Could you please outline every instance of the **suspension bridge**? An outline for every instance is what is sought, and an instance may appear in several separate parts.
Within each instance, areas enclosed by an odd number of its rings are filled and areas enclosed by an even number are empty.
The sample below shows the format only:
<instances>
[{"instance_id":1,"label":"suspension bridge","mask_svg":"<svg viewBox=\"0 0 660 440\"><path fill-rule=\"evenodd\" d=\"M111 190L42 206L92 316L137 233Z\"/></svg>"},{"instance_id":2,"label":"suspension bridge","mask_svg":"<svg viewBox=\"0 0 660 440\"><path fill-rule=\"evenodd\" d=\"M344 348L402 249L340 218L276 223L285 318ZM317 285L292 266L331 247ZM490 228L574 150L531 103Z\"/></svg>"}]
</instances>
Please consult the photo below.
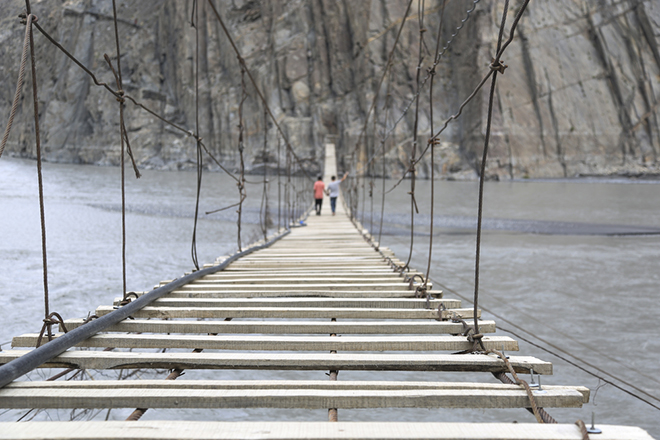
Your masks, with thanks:
<instances>
[{"instance_id":1,"label":"suspension bridge","mask_svg":"<svg viewBox=\"0 0 660 440\"><path fill-rule=\"evenodd\" d=\"M590 401L590 390L582 386L542 386L540 377L553 372L551 363L534 357L517 355L518 341L496 334L496 322L482 318L478 303L479 261L483 189L495 79L507 68L500 60L529 1L523 1L504 42L508 0L505 4L496 53L481 83L437 132L433 126L433 78L440 59L474 9L476 1L441 52L439 31L436 50L426 78L422 80L422 36L415 92L400 118L415 104L415 119L410 166L396 185L410 174L411 256L415 233L415 167L429 151L433 178L434 147L440 134L490 79L491 88L484 156L481 162L474 305L466 308L458 299L448 298L430 282L431 251L427 271L418 271L381 245L381 232L367 231L357 218L361 203L364 211L366 186L374 187L374 164L385 145L397 122L380 136L380 148L370 150L361 144L413 0L409 1L355 149L350 154L351 177L338 201L336 215L311 216L309 175L303 160L297 156L212 1L208 3L237 56L240 67L241 96L238 108L238 139L239 173L233 174L216 159L200 137L197 113L194 132L167 120L123 91L116 9L113 1L116 47L115 65L108 55L104 57L115 79L116 89L101 81L39 25L28 0L22 19L26 27L21 68L14 105L0 151L2 156L19 100L27 56L31 52L44 269L45 317L41 332L15 336L11 350L0 351L0 408L36 410L84 409L135 409L125 421L89 421L0 423L0 439L349 439L590 439L651 439L645 431L634 427L557 422L550 414L552 408L578 408ZM126 292L126 262L123 254L123 295L86 318L64 319L49 308L38 105L32 31L34 27L118 101L121 150L122 219L124 215L124 152L128 155L139 177L124 120L124 107L129 101L190 138L196 143L198 184L191 252L195 270L177 279L164 281L148 292ZM277 133L278 222L275 231L269 235L266 165L264 169L261 221L263 240L242 247L241 218L246 192L243 113L249 83ZM239 202L219 210L238 207L238 252L205 265L198 262L195 244L204 153L237 182ZM342 421L342 416L354 410L383 408L517 408L531 412L538 423L457 423L402 420L375 423ZM245 409L249 408L327 410L326 420L226 422L191 420L141 420L146 411L170 410ZM418 151L417 123L420 92L427 81L430 89L431 135L425 148ZM457 382L391 380L385 373L408 371L454 372ZM250 380L190 379L196 370L246 370L254 373ZM323 169L325 178L338 175L336 145L326 142ZM82 371L120 371L118 380L71 381ZM371 380L340 380L342 370L372 372ZM45 369L51 377L44 380L20 380L26 373ZM295 373L325 371L328 380L299 379ZM461 373L481 373L491 381L461 382ZM287 371L282 380L258 378L266 370ZM122 371L136 371L150 379L122 380ZM280 142L284 145L287 171L280 170ZM198 9L194 1L191 21L197 35ZM265 122L263 157L267 157L268 126ZM284 194L279 194L281 175L285 175ZM195 64L195 90L199 91L198 70ZM421 36L425 31L422 12L419 18ZM187 379L177 380L188 370Z\"/></svg>"},{"instance_id":2,"label":"suspension bridge","mask_svg":"<svg viewBox=\"0 0 660 440\"><path fill-rule=\"evenodd\" d=\"M136 408L126 422L53 422L1 423L0 438L82 438L263 439L330 438L516 438L581 439L589 436L585 424L557 424L545 409L556 407L579 407L589 401L590 391L583 386L546 386L521 382L517 374L552 375L552 364L534 357L513 355L519 343L510 337L495 335L496 322L480 319L480 334L474 334L474 312L427 283L422 298L419 293L424 278L414 270L400 272L403 263L386 248L374 248L369 234L348 218L344 203L339 202L336 215L309 216L284 236L273 237L231 257L225 257L187 276L196 278L186 282L164 281L151 292L136 293L129 303L118 297L114 304L97 307L95 319L72 319L61 322L61 332L53 334L51 343L37 333L14 337L12 350L0 352L0 362L5 368L0 398L0 408L57 409L70 408L93 409ZM341 413L359 408L518 408L531 410L542 424L487 424L391 422L383 423L341 422ZM138 421L148 409L176 409L296 408L328 410L328 421L278 422ZM6 372L15 363L27 362L41 349L45 354L30 364L40 368L64 368L66 373L76 370L165 369L171 373L159 380L11 381L24 370ZM178 380L185 370L213 369L260 370L327 371L328 380ZM376 379L382 371L417 371L482 372L500 379L502 383L384 381ZM650 437L638 428L599 425L599 438L645 439ZM374 381L340 381L339 372L349 370L374 371ZM333 144L326 147L325 175L336 175ZM107 319L144 300L127 318ZM75 347L60 352L59 341L82 339ZM91 327L105 319L102 333ZM477 343L484 347L480 355L471 351ZM42 345L38 350L20 349Z\"/></svg>"}]
</instances>

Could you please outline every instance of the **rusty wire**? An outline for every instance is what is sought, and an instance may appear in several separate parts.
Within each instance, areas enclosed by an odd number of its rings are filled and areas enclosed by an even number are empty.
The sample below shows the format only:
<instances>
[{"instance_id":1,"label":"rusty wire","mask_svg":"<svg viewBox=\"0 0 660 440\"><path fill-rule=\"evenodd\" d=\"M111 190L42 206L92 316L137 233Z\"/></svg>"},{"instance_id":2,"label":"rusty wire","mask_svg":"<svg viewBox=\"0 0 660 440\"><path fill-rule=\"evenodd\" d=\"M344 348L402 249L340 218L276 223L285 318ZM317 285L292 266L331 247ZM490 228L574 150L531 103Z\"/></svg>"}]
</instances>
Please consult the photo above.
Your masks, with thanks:
<instances>
[{"instance_id":1,"label":"rusty wire","mask_svg":"<svg viewBox=\"0 0 660 440\"><path fill-rule=\"evenodd\" d=\"M241 237L242 209L243 203L246 197L245 179L244 175L245 171L244 156L244 134L243 111L244 103L248 95L247 95L245 79L245 70L242 64L241 66L241 97L238 111L239 119L239 123L238 127L239 131L238 138L238 149L240 161L240 169L239 180L237 184L239 194L237 226L237 240L239 253L242 251Z\"/></svg>"},{"instance_id":2,"label":"rusty wire","mask_svg":"<svg viewBox=\"0 0 660 440\"><path fill-rule=\"evenodd\" d=\"M528 396L533 413L539 423L556 423L554 420L547 422L541 417L537 404L529 384L525 381L519 378L509 360L501 351L493 350L492 349L484 352L487 354L491 353L497 355L504 363L507 369L514 379L514 383L524 388ZM496 375L496 377L506 383L511 380L503 373L501 374L507 379L500 379L500 377ZM476 322L476 315L475 317L475 324Z\"/></svg>"},{"instance_id":3,"label":"rusty wire","mask_svg":"<svg viewBox=\"0 0 660 440\"><path fill-rule=\"evenodd\" d=\"M35 130L35 140L37 160L38 188L40 216L42 255L43 284L44 288L44 321L39 340L43 334L44 330L47 330L49 342L52 338L52 315L60 316L55 313L50 313L49 306L48 272L46 235L45 212L43 187L42 156L40 138L38 95L38 89L36 73L36 65L34 44L32 26L35 16L31 14L29 0L26 0L26 31L29 40L32 82L33 100L33 111Z\"/></svg>"},{"instance_id":4,"label":"rusty wire","mask_svg":"<svg viewBox=\"0 0 660 440\"><path fill-rule=\"evenodd\" d=\"M582 435L582 440L590 440L590 438L589 433L585 424L583 420L579 419L575 423L580 431L581 437Z\"/></svg>"},{"instance_id":5,"label":"rusty wire","mask_svg":"<svg viewBox=\"0 0 660 440\"><path fill-rule=\"evenodd\" d=\"M496 54L491 63L490 68L493 73L492 78L488 104L488 112L483 154L481 165L479 185L478 213L476 242L475 263L474 310L475 333L478 333L478 320L477 316L479 289L480 250L483 210L483 194L488 151L492 120L493 107L497 76L497 72L503 74L506 67L502 63L500 58L505 48L512 40L516 26L529 1L527 0L521 5L511 30L509 39L506 45L502 45L507 14L508 10L509 0L505 0L503 13L498 38Z\"/></svg>"},{"instance_id":6,"label":"rusty wire","mask_svg":"<svg viewBox=\"0 0 660 440\"><path fill-rule=\"evenodd\" d=\"M18 79L15 94L12 103L10 115L0 146L0 158L4 151L13 123L17 110L21 94L24 78L25 68L27 60L27 54L29 45L32 40L32 26L33 22L37 17L28 12L29 13L18 15L23 19L25 19L26 27Z\"/></svg>"},{"instance_id":7,"label":"rusty wire","mask_svg":"<svg viewBox=\"0 0 660 440\"><path fill-rule=\"evenodd\" d=\"M281 157L280 159L281 147L281 139L278 133L277 138L278 142L277 147L277 177L278 199L278 232L281 228L281 211L282 206L281 183L281 170L280 163Z\"/></svg>"},{"instance_id":8,"label":"rusty wire","mask_svg":"<svg viewBox=\"0 0 660 440\"><path fill-rule=\"evenodd\" d=\"M386 172L386 167L385 144L387 140L384 136L380 136L380 148L382 155L382 185L381 204L380 223L379 227L378 240L376 244L376 250L379 250L381 244L383 225L385 204ZM392 102L390 91L392 79L392 76L390 72L387 87L384 105L385 109L385 114L383 126L383 130L386 130Z\"/></svg>"},{"instance_id":9,"label":"rusty wire","mask_svg":"<svg viewBox=\"0 0 660 440\"><path fill-rule=\"evenodd\" d=\"M196 187L196 195L193 228L191 243L191 253L192 261L196 269L199 270L199 265L197 251L196 240L197 228L203 171L203 158L201 153L201 149L199 131L199 30L198 26L199 14L199 8L196 0L194 0L192 6L191 21L191 25L195 30L195 127L196 149L196 170L197 174Z\"/></svg>"},{"instance_id":10,"label":"rusty wire","mask_svg":"<svg viewBox=\"0 0 660 440\"><path fill-rule=\"evenodd\" d=\"M541 421L540 423L555 424L558 422L548 413L543 408L536 405L535 399L528 383L520 379L515 374L514 377L521 383L517 383L509 378L504 372L492 372L493 375L504 384L517 385L522 386L526 391L530 400L530 408L525 408L537 417L537 414ZM509 366L509 362L504 355L505 363Z\"/></svg>"},{"instance_id":11,"label":"rusty wire","mask_svg":"<svg viewBox=\"0 0 660 440\"><path fill-rule=\"evenodd\" d=\"M418 50L418 63L416 69L416 76L415 83L416 89L415 108L413 128L413 141L410 159L411 187L409 192L410 198L410 247L408 257L404 267L409 267L413 252L414 246L415 214L419 214L419 210L416 202L415 193L416 182L415 163L418 141L419 108L420 88L420 74L424 57L423 53L424 39L424 34L426 30L424 27L424 8L425 4L424 0L418 0L419 43Z\"/></svg>"},{"instance_id":12,"label":"rusty wire","mask_svg":"<svg viewBox=\"0 0 660 440\"><path fill-rule=\"evenodd\" d=\"M423 285L425 290L427 289L431 266L433 245L434 225L435 188L435 147L436 140L431 147L431 173L430 214L429 237L429 245L427 269ZM433 116L433 85L436 72L435 70L440 57L440 40L442 33L444 13L446 3L443 3L440 13L439 23L438 27L434 63L427 73L430 77L429 86L430 131L431 137L434 133ZM446 48L445 46L443 53Z\"/></svg>"},{"instance_id":13,"label":"rusty wire","mask_svg":"<svg viewBox=\"0 0 660 440\"><path fill-rule=\"evenodd\" d=\"M125 151L124 142L128 140L124 122L124 99L123 84L120 61L121 55L118 36L118 30L116 8L116 2L113 0L113 13L116 49L117 63L116 71L108 55L104 53L104 58L108 64L115 78L116 85L118 90L115 94L117 100L119 104L120 145L121 150L120 157L121 206L122 240L122 298L126 298L127 289L126 276L126 239L125 202ZM140 175L131 152L130 155L137 179ZM130 144L126 143L127 147L130 149Z\"/></svg>"},{"instance_id":14,"label":"rusty wire","mask_svg":"<svg viewBox=\"0 0 660 440\"><path fill-rule=\"evenodd\" d=\"M267 240L268 227L270 220L269 213L268 182L267 178L268 172L268 115L264 107L264 141L262 157L263 165L263 186L260 210L260 224L265 242Z\"/></svg>"}]
</instances>

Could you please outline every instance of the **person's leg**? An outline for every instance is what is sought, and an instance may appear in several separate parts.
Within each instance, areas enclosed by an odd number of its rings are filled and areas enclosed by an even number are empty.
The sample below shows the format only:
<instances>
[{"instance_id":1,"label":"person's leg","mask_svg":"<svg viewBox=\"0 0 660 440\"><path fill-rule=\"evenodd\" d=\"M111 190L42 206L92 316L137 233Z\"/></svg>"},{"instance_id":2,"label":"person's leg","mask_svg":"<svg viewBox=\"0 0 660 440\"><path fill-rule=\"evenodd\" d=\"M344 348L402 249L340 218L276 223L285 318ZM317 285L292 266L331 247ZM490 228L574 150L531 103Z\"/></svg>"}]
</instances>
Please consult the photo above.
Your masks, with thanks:
<instances>
[{"instance_id":1,"label":"person's leg","mask_svg":"<svg viewBox=\"0 0 660 440\"><path fill-rule=\"evenodd\" d=\"M336 197L332 197L330 198L331 204L331 210L333 215L335 215L336 205L337 198Z\"/></svg>"}]
</instances>

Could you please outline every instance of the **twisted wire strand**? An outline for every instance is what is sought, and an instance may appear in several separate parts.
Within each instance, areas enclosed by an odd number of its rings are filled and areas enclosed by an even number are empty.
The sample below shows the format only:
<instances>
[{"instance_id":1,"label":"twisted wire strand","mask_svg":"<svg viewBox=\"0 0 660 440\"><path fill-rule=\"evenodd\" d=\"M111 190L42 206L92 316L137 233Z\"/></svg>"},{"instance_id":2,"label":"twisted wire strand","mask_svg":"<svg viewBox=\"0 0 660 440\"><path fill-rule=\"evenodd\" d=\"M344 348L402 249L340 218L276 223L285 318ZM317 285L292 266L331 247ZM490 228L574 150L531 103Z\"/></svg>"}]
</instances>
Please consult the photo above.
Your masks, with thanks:
<instances>
[{"instance_id":1,"label":"twisted wire strand","mask_svg":"<svg viewBox=\"0 0 660 440\"><path fill-rule=\"evenodd\" d=\"M238 111L239 119L239 127L238 147L240 162L240 168L239 181L237 185L239 193L239 198L237 214L238 214L237 223L237 239L239 252L242 251L241 237L242 221L242 211L243 203L247 195L245 191L245 179L244 174L245 170L244 155L244 134L243 111L244 103L247 97L245 78L245 70L242 64L241 67L241 98Z\"/></svg>"},{"instance_id":2,"label":"twisted wire strand","mask_svg":"<svg viewBox=\"0 0 660 440\"><path fill-rule=\"evenodd\" d=\"M24 80L25 68L27 60L27 53L31 38L33 19L36 17L30 13L26 17L26 27L18 79L15 94L12 103L10 115L0 146L0 158L4 151L13 123L16 114Z\"/></svg>"},{"instance_id":3,"label":"twisted wire strand","mask_svg":"<svg viewBox=\"0 0 660 440\"><path fill-rule=\"evenodd\" d=\"M477 227L476 239L475 266L474 299L474 323L475 333L479 334L479 327L478 318L476 314L478 309L480 272L480 256L483 209L483 197L486 165L488 152L492 121L492 117L497 76L497 70L492 69L494 73L492 77L488 104L488 108L486 128L483 153L480 172L478 204ZM505 25L508 11L509 0L505 0L504 5L497 43L497 49L496 53L500 53ZM491 68L499 64L499 58L497 55L491 64Z\"/></svg>"},{"instance_id":4,"label":"twisted wire strand","mask_svg":"<svg viewBox=\"0 0 660 440\"><path fill-rule=\"evenodd\" d=\"M431 167L430 218L429 241L428 261L426 275L423 285L423 290L426 291L428 287L428 282L430 274L432 259L434 224L435 190L435 150L432 145L431 150ZM430 77L429 89L430 129L431 136L434 132L433 117L433 85L436 72L435 69L436 63L428 73ZM446 3L443 2L442 8L440 12L439 26L437 35L435 56L434 59L438 61L439 57L440 39L442 32L444 13Z\"/></svg>"},{"instance_id":5,"label":"twisted wire strand","mask_svg":"<svg viewBox=\"0 0 660 440\"><path fill-rule=\"evenodd\" d=\"M195 30L195 128L196 148L196 170L197 174L196 185L196 193L193 230L191 244L191 253L192 261L196 269L199 270L199 266L196 242L199 207L203 170L203 158L201 153L201 149L199 132L199 28L198 24L199 16L199 9L197 1L194 0L192 5L191 20L191 25Z\"/></svg>"},{"instance_id":6,"label":"twisted wire strand","mask_svg":"<svg viewBox=\"0 0 660 440\"><path fill-rule=\"evenodd\" d=\"M262 157L264 169L263 174L263 184L262 197L260 209L260 219L261 227L264 239L267 241L268 225L269 221L268 202L268 182L267 178L268 160L268 115L264 108L264 134L263 157Z\"/></svg>"},{"instance_id":7,"label":"twisted wire strand","mask_svg":"<svg viewBox=\"0 0 660 440\"><path fill-rule=\"evenodd\" d=\"M376 246L376 250L379 250L381 243L383 226L385 203L385 198L386 194L385 190L386 186L386 168L385 145L387 139L383 136L380 137L380 147L382 154L382 184L381 207L380 221L378 239ZM392 79L391 73L390 72L387 88L384 106L385 106L384 129L386 129L391 107L391 99L390 90Z\"/></svg>"},{"instance_id":8,"label":"twisted wire strand","mask_svg":"<svg viewBox=\"0 0 660 440\"><path fill-rule=\"evenodd\" d=\"M48 273L46 231L42 163L42 155L40 139L39 109L38 102L38 84L36 74L36 64L34 43L32 26L35 16L31 14L29 1L26 1L26 8L27 12L26 23L26 33L28 37L30 49L33 101L33 111L35 130L35 141L37 161L38 188L40 219L42 255L43 289L44 287L44 317L41 335L47 330L48 341L52 340L52 323L49 302Z\"/></svg>"},{"instance_id":9,"label":"twisted wire strand","mask_svg":"<svg viewBox=\"0 0 660 440\"><path fill-rule=\"evenodd\" d=\"M420 78L421 67L424 59L423 53L424 35L425 31L424 24L424 0L418 0L419 28L419 33L418 62L416 70L416 77L415 82L416 88L415 109L413 127L413 139L411 155L410 157L411 169L410 190L408 194L410 195L410 245L408 257L403 267L408 269L413 254L414 248L415 214L419 212L415 196L416 176L414 166L417 149L418 138L419 118Z\"/></svg>"}]
</instances>

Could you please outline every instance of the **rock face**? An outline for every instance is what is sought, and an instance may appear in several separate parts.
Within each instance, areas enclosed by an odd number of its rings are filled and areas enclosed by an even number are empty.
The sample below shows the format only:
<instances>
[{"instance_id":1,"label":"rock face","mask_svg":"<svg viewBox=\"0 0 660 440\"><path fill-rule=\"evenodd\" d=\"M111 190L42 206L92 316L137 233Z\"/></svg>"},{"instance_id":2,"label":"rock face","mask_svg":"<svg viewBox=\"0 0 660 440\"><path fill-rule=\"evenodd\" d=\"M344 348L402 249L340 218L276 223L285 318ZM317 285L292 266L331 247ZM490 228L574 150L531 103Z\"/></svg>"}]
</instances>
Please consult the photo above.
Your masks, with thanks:
<instances>
[{"instance_id":1,"label":"rock face","mask_svg":"<svg viewBox=\"0 0 660 440\"><path fill-rule=\"evenodd\" d=\"M453 114L488 72L502 13L502 2L463 0L448 1L441 20L441 0L414 0L374 106L370 111L408 2L404 0L214 0L219 12L282 130L310 173L318 173L324 140L335 139L345 168L354 154L361 160L360 169L381 175L400 176L408 167L417 125L419 153L426 146L431 130L431 105L435 132ZM590 174L653 174L659 172L660 134L660 3L653 0L532 0L503 59L509 68L498 78L487 174L496 178L561 177ZM214 157L234 168L238 162L239 109L242 96L240 64L209 3L200 0L196 27L191 26L193 2L118 0L120 58L124 92L181 128L174 128L128 101L125 112L128 135L139 167L171 169L194 167L196 143L188 133L197 130ZM120 153L119 105L114 98L35 30L41 135L47 161L117 165ZM40 25L104 83L118 89L103 54L117 64L111 1L107 0L32 1ZM435 158L436 175L451 178L474 178L483 150L489 82L440 136ZM264 117L264 107L246 75L246 98L242 106L246 168L254 172L278 166L278 137L275 125ZM3 0L0 30L0 114L3 128L8 117L18 75L24 28L16 17L25 4L19 0ZM29 60L24 91L7 149L8 154L35 157ZM414 100L417 72L423 82L434 55L440 20L442 49L450 40L433 77L433 98L429 99L429 80L421 90L418 111ZM421 4L424 8L422 66L418 71ZM431 174L429 153L415 170L422 178ZM521 2L512 1L507 30ZM284 147L280 146L280 167L286 162ZM199 69L197 94L195 69ZM217 168L207 158L206 167Z\"/></svg>"}]
</instances>

